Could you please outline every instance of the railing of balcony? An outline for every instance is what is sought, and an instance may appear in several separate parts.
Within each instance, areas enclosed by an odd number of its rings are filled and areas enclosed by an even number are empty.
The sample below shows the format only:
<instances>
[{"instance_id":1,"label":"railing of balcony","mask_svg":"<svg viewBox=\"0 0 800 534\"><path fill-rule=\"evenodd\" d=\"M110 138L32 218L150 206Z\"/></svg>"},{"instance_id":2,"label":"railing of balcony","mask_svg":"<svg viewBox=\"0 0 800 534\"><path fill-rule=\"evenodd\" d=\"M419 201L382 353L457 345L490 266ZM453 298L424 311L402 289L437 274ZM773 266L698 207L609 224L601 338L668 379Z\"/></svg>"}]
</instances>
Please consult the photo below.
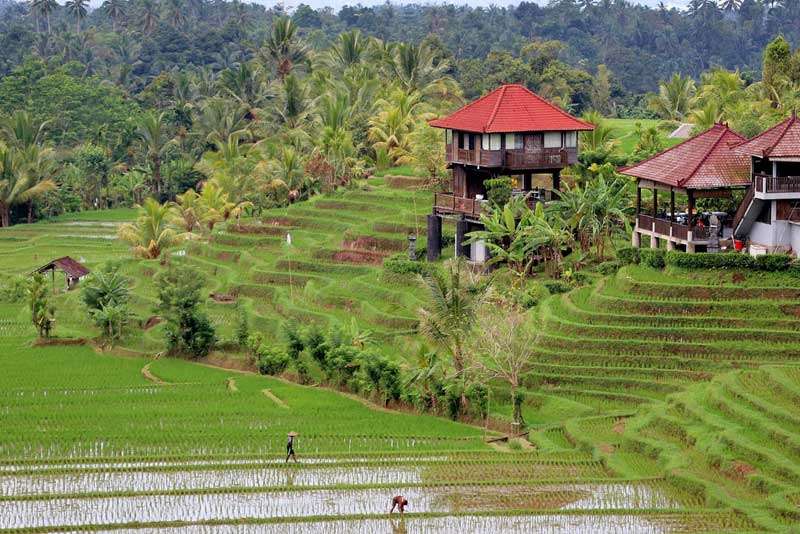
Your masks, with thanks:
<instances>
[{"instance_id":1,"label":"railing of balcony","mask_svg":"<svg viewBox=\"0 0 800 534\"><path fill-rule=\"evenodd\" d=\"M492 167L504 167L512 169L558 168L577 162L577 148L542 148L534 150L515 149L511 150L483 150L458 148L456 144L450 144L445 146L448 161Z\"/></svg>"},{"instance_id":2,"label":"railing of balcony","mask_svg":"<svg viewBox=\"0 0 800 534\"><path fill-rule=\"evenodd\" d=\"M638 216L638 227L645 230L652 230L653 222L654 218L651 216L639 213Z\"/></svg>"},{"instance_id":3,"label":"railing of balcony","mask_svg":"<svg viewBox=\"0 0 800 534\"><path fill-rule=\"evenodd\" d=\"M756 191L762 193L796 193L800 192L800 176L793 176L775 177L763 174L757 174L754 176L755 188Z\"/></svg>"},{"instance_id":4,"label":"railing of balcony","mask_svg":"<svg viewBox=\"0 0 800 534\"><path fill-rule=\"evenodd\" d=\"M452 213L461 213L477 217L483 212L482 202L474 199L454 196L452 193L435 193L434 204L437 210Z\"/></svg>"}]
</instances>

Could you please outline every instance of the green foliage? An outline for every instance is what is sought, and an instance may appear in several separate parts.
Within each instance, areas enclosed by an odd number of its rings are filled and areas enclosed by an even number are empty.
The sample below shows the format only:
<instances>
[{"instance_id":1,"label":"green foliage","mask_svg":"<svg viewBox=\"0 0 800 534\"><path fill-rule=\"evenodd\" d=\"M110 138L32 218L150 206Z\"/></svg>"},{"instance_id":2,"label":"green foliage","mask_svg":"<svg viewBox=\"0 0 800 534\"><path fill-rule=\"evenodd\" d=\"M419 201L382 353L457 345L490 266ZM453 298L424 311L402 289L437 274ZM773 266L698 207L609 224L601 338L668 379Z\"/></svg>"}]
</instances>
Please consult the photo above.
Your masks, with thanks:
<instances>
[{"instance_id":1,"label":"green foliage","mask_svg":"<svg viewBox=\"0 0 800 534\"><path fill-rule=\"evenodd\" d=\"M486 384L480 383L476 383L469 386L466 391L466 396L469 401L471 410L474 415L480 419L484 419L488 416L489 404L489 389Z\"/></svg>"},{"instance_id":2,"label":"green foliage","mask_svg":"<svg viewBox=\"0 0 800 534\"><path fill-rule=\"evenodd\" d=\"M28 287L28 299L32 322L35 327L40 338L49 338L55 325L55 306L50 301L50 291L48 282L43 274L35 273L31 278Z\"/></svg>"},{"instance_id":3,"label":"green foliage","mask_svg":"<svg viewBox=\"0 0 800 534\"><path fill-rule=\"evenodd\" d=\"M95 323L101 330L103 336L112 343L120 338L129 316L128 303L130 296L130 288L128 279L120 272L119 264L108 262L100 269L91 274L81 285L81 299L89 314Z\"/></svg>"},{"instance_id":4,"label":"green foliage","mask_svg":"<svg viewBox=\"0 0 800 534\"><path fill-rule=\"evenodd\" d=\"M620 262L625 265L632 264L638 264L640 260L640 249L636 247L624 247L616 250L616 255L619 261Z\"/></svg>"},{"instance_id":5,"label":"green foliage","mask_svg":"<svg viewBox=\"0 0 800 534\"><path fill-rule=\"evenodd\" d=\"M501 207L507 204L511 198L513 181L511 177L505 176L493 178L484 181L484 185L487 190L487 198L494 206Z\"/></svg>"},{"instance_id":6,"label":"green foliage","mask_svg":"<svg viewBox=\"0 0 800 534\"><path fill-rule=\"evenodd\" d=\"M8 279L0 286L0 301L8 303L18 303L25 299L29 283L28 279L22 276L15 276Z\"/></svg>"},{"instance_id":7,"label":"green foliage","mask_svg":"<svg viewBox=\"0 0 800 534\"><path fill-rule=\"evenodd\" d=\"M266 375L279 375L285 371L291 362L291 358L286 352L276 348L268 347L262 345L259 349L257 357L257 365L260 373Z\"/></svg>"},{"instance_id":8,"label":"green foliage","mask_svg":"<svg viewBox=\"0 0 800 534\"><path fill-rule=\"evenodd\" d=\"M656 269L663 269L666 265L665 261L666 251L662 249L644 248L639 250L640 263Z\"/></svg>"},{"instance_id":9,"label":"green foliage","mask_svg":"<svg viewBox=\"0 0 800 534\"><path fill-rule=\"evenodd\" d=\"M559 280L550 280L542 283L542 284L547 290L551 295L566 293L572 289L571 285L563 281Z\"/></svg>"},{"instance_id":10,"label":"green foliage","mask_svg":"<svg viewBox=\"0 0 800 534\"><path fill-rule=\"evenodd\" d=\"M618 261L607 261L598 265L596 268L599 273L603 275L608 276L615 274L623 264L622 262Z\"/></svg>"},{"instance_id":11,"label":"green foliage","mask_svg":"<svg viewBox=\"0 0 800 534\"><path fill-rule=\"evenodd\" d=\"M181 264L170 264L165 271L158 272L155 279L159 302L156 310L166 322L165 330L168 350L172 352L187 353L197 357L205 356L213 347L216 341L215 331L208 318L201 309L201 290L205 283L204 277L190 266Z\"/></svg>"},{"instance_id":12,"label":"green foliage","mask_svg":"<svg viewBox=\"0 0 800 534\"><path fill-rule=\"evenodd\" d=\"M694 254L677 251L669 251L664 257L665 265L687 269L751 269L769 272L778 272L788 270L792 262L792 258L786 254L767 254L754 257L747 254L740 253Z\"/></svg>"},{"instance_id":13,"label":"green foliage","mask_svg":"<svg viewBox=\"0 0 800 534\"><path fill-rule=\"evenodd\" d=\"M424 262L410 260L406 254L398 253L384 259L383 268L388 272L400 275L423 275L429 272L432 267L428 264Z\"/></svg>"},{"instance_id":14,"label":"green foliage","mask_svg":"<svg viewBox=\"0 0 800 534\"><path fill-rule=\"evenodd\" d=\"M399 400L402 392L402 386L400 374L400 368L397 363L391 361L384 357L368 353L363 353L359 356L360 362L360 367L364 377L368 390L377 392L384 403L394 400Z\"/></svg>"},{"instance_id":15,"label":"green foliage","mask_svg":"<svg viewBox=\"0 0 800 534\"><path fill-rule=\"evenodd\" d=\"M26 110L37 122L52 121L49 127L49 136L55 142L69 144L88 141L121 143L118 149L123 149L131 135L130 119L139 115L139 107L125 96L122 90L95 77L82 78L71 74L69 64L50 72L41 61L31 60L0 79L0 99L4 110Z\"/></svg>"}]
</instances>

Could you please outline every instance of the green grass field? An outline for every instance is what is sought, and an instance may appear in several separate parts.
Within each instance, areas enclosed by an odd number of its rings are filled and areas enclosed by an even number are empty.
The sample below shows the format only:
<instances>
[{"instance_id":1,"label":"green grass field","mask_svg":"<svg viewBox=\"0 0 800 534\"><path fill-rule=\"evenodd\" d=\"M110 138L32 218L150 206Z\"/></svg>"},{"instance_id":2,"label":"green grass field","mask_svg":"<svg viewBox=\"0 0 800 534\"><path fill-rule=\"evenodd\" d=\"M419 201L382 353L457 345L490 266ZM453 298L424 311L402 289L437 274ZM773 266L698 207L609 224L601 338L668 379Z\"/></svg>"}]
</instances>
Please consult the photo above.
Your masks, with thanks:
<instances>
[{"instance_id":1,"label":"green grass field","mask_svg":"<svg viewBox=\"0 0 800 534\"><path fill-rule=\"evenodd\" d=\"M532 429L526 441L496 448L485 444L485 430L433 417L385 411L331 390L154 355L163 350L163 329L138 327L154 313L153 275L163 267L156 261L132 260L125 246L114 238L117 224L134 216L129 209L74 216L0 231L0 272L7 277L27 273L52 258L68 254L92 268L116 258L134 282L136 322L114 353L103 353L88 345L32 347L34 332L23 304L0 304L0 418L0 531L66 531L87 528L191 531L227 527L244 531L263 524L291 532L465 531L742 532L788 531L800 521L800 340L800 282L786 274L668 271L630 266L589 286L546 298L536 311L544 334L532 371L524 377L524 417ZM414 279L384 275L380 264L385 255L406 250L408 234L418 232L424 247L424 215L430 211L431 193L413 189L413 180L393 180L389 174L363 189L349 190L269 212L238 229L221 227L208 243L193 243L169 260L190 262L209 277L208 292L234 295L250 312L252 328L278 340L282 322L357 325L373 332L377 351L402 363L411 360L421 342L415 333L415 314L422 301ZM58 294L56 335L92 339L96 334L74 292ZM207 309L223 340L232 338L236 320L235 307L208 299ZM494 420L507 420L512 410L506 389L494 383L490 405ZM412 502L404 526L386 519L390 498L400 492ZM285 434L298 430L299 465L282 463ZM228 361L245 358L233 352Z\"/></svg>"},{"instance_id":2,"label":"green grass field","mask_svg":"<svg viewBox=\"0 0 800 534\"><path fill-rule=\"evenodd\" d=\"M619 140L619 149L621 153L628 154L632 153L637 142L636 129L636 124L640 123L644 128L657 126L660 121L648 119L615 119L606 119L610 127L614 129L613 136ZM667 147L672 146L683 140L680 139L672 139L665 136L670 132L664 133L665 143Z\"/></svg>"}]
</instances>

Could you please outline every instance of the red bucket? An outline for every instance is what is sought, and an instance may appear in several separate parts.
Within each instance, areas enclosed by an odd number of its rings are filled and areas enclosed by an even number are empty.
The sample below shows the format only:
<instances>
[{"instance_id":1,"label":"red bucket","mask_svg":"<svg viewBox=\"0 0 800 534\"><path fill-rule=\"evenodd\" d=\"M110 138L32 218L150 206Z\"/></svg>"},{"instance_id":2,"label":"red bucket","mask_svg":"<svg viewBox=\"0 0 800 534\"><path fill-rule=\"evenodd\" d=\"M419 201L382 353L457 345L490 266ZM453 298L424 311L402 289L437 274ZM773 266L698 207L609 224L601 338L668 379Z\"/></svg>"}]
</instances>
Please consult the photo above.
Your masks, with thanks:
<instances>
[{"instance_id":1,"label":"red bucket","mask_svg":"<svg viewBox=\"0 0 800 534\"><path fill-rule=\"evenodd\" d=\"M734 240L734 247L736 251L742 251L744 248L744 241L740 240Z\"/></svg>"}]
</instances>

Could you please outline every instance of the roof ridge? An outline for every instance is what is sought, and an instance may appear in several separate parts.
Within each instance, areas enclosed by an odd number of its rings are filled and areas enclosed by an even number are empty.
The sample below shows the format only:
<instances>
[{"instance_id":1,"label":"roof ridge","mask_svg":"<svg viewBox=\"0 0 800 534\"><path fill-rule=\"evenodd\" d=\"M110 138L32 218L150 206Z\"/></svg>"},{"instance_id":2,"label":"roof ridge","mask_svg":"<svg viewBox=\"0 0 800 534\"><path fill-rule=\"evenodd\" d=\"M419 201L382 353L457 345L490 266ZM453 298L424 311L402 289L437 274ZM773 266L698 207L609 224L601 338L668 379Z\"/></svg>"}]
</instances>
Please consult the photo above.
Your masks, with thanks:
<instances>
[{"instance_id":1,"label":"roof ridge","mask_svg":"<svg viewBox=\"0 0 800 534\"><path fill-rule=\"evenodd\" d=\"M495 103L494 107L486 124L484 128L484 132L488 131L488 130L495 119L497 112L504 97L506 92L506 90L509 85L502 85L499 89L500 93Z\"/></svg>"},{"instance_id":2,"label":"roof ridge","mask_svg":"<svg viewBox=\"0 0 800 534\"><path fill-rule=\"evenodd\" d=\"M780 142L786 134L790 128L797 119L796 114L794 113L788 118L790 119L783 121L785 122L785 126L783 130L775 141L767 151L765 151L765 156L771 153L774 149Z\"/></svg>"},{"instance_id":3,"label":"roof ridge","mask_svg":"<svg viewBox=\"0 0 800 534\"><path fill-rule=\"evenodd\" d=\"M619 172L624 173L625 171L648 162L656 158L675 150L680 147L684 146L686 144L699 138L712 130L718 126L715 122L715 125L700 133L686 139L675 145L631 165L624 166L618 169ZM732 132L736 133L735 131L731 130Z\"/></svg>"},{"instance_id":4,"label":"roof ridge","mask_svg":"<svg viewBox=\"0 0 800 534\"><path fill-rule=\"evenodd\" d=\"M737 147L742 147L759 139L786 123L784 130L779 136L776 141L772 146L773 148L777 143L783 136L788 129L792 122L792 118L790 117L783 120L768 128L762 132L752 138L748 139L737 145ZM766 151L762 150L762 157L766 157Z\"/></svg>"},{"instance_id":5,"label":"roof ridge","mask_svg":"<svg viewBox=\"0 0 800 534\"><path fill-rule=\"evenodd\" d=\"M719 136L709 149L700 160L691 172L687 175L685 179L678 181L678 187L681 187L691 179L714 151L724 137L726 132L729 130L728 126L717 123L716 122L713 128L720 126L721 128Z\"/></svg>"}]
</instances>

